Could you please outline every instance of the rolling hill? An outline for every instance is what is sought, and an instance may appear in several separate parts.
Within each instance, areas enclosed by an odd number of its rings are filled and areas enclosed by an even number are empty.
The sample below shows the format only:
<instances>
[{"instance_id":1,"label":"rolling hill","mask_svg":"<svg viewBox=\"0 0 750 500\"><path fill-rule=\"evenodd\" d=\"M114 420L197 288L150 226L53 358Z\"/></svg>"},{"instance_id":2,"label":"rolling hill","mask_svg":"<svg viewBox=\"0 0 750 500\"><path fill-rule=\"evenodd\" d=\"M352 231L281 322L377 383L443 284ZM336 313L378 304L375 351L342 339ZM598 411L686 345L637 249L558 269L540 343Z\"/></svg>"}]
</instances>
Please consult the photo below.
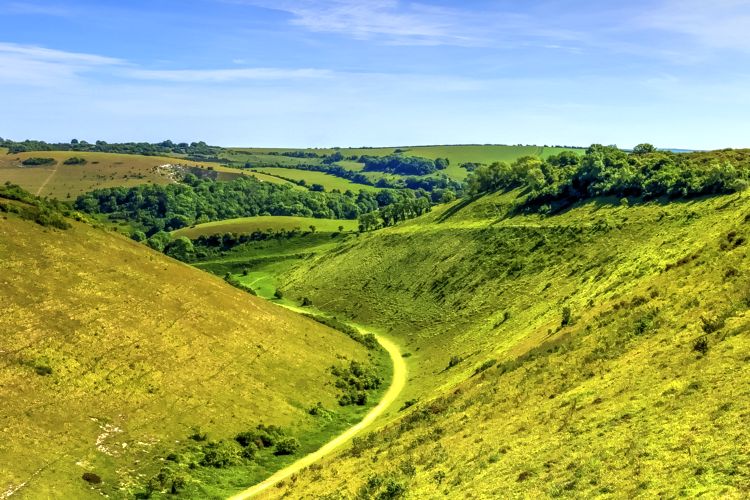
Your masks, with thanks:
<instances>
[{"instance_id":1,"label":"rolling hill","mask_svg":"<svg viewBox=\"0 0 750 500\"><path fill-rule=\"evenodd\" d=\"M310 226L315 226L317 232L331 233L338 232L340 227L345 231L355 231L357 227L357 220L335 219L323 219L308 217L278 216L258 216L254 217L239 218L199 224L193 227L187 227L171 232L175 237L184 236L193 239L203 236L226 233L251 233L255 231L273 231L298 229L304 231L309 231Z\"/></svg>"},{"instance_id":2,"label":"rolling hill","mask_svg":"<svg viewBox=\"0 0 750 500\"><path fill-rule=\"evenodd\" d=\"M53 206L7 186L0 189L0 398L0 427L7 438L0 441L0 497L18 493L25 498L129 497L170 487L191 498L222 497L258 481L292 458L258 451L255 461L234 461L240 451L233 438L262 424L278 426L302 443L301 452L309 452L358 419L363 409L336 409L325 422L307 411L318 404L334 410L338 394L330 367L353 359L367 364L374 354L342 333L229 286L224 281L173 260L128 239L60 215Z\"/></svg>"},{"instance_id":3,"label":"rolling hill","mask_svg":"<svg viewBox=\"0 0 750 500\"><path fill-rule=\"evenodd\" d=\"M160 184L168 184L174 181L175 169L166 166L177 165L194 170L201 175L208 176L221 180L230 180L242 175L252 175L263 181L278 184L287 184L299 189L295 184L276 177L259 173L255 174L220 165L214 165L170 157L146 156L127 154L56 151L30 152L7 155L3 150L0 155L0 182L10 182L20 185L33 194L66 200L75 199L78 195L97 189L109 187L130 187L149 183ZM40 158L54 160L48 164L27 166L22 163L32 158ZM73 158L83 159L83 163L65 163Z\"/></svg>"},{"instance_id":4,"label":"rolling hill","mask_svg":"<svg viewBox=\"0 0 750 500\"><path fill-rule=\"evenodd\" d=\"M401 400L403 411L342 453L283 485L272 496L419 498L572 497L698 496L742 498L750 488L750 434L745 423L750 413L750 352L749 239L750 195L745 193L680 201L659 200L627 206L606 197L579 203L553 216L517 213L519 190L454 203L396 227L370 233L310 259L291 263L276 279L288 298L305 296L330 311L396 336L405 347L411 377Z\"/></svg>"}]
</instances>

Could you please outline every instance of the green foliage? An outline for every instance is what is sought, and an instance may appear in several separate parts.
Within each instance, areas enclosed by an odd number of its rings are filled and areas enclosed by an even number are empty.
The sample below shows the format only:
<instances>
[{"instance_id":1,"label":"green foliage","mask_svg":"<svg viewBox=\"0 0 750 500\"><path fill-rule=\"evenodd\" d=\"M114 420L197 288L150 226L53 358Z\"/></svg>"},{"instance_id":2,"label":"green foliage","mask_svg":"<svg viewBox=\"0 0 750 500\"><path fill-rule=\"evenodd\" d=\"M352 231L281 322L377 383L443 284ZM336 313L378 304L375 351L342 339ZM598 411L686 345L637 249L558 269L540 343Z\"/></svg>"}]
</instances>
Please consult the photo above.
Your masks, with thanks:
<instances>
[{"instance_id":1,"label":"green foliage","mask_svg":"<svg viewBox=\"0 0 750 500\"><path fill-rule=\"evenodd\" d=\"M84 158L80 157L71 157L62 162L66 165L85 165L88 161Z\"/></svg>"},{"instance_id":2,"label":"green foliage","mask_svg":"<svg viewBox=\"0 0 750 500\"><path fill-rule=\"evenodd\" d=\"M181 236L170 242L163 249L165 254L176 259L186 262L190 261L195 257L195 252L193 244L191 240L184 236Z\"/></svg>"},{"instance_id":3,"label":"green foliage","mask_svg":"<svg viewBox=\"0 0 750 500\"><path fill-rule=\"evenodd\" d=\"M375 390L381 386L383 382L382 378L376 375L373 370L356 361L351 361L348 366L333 366L330 371L337 379L335 384L342 392L337 400L341 406L355 405L362 406L367 405L368 397L367 391Z\"/></svg>"},{"instance_id":4,"label":"green foliage","mask_svg":"<svg viewBox=\"0 0 750 500\"><path fill-rule=\"evenodd\" d=\"M71 224L66 220L66 216L69 215L69 208L65 205L55 200L51 201L34 196L16 185L7 182L0 187L0 200L12 200L21 202L20 204L12 203L4 203L0 201L0 213L12 213L17 215L23 219L32 221L44 227L51 227L63 230L71 228Z\"/></svg>"},{"instance_id":5,"label":"green foliage","mask_svg":"<svg viewBox=\"0 0 750 500\"><path fill-rule=\"evenodd\" d=\"M32 166L51 165L56 163L54 158L31 157L22 161L22 164L26 166Z\"/></svg>"},{"instance_id":6,"label":"green foliage","mask_svg":"<svg viewBox=\"0 0 750 500\"><path fill-rule=\"evenodd\" d=\"M147 229L149 235L161 230L172 230L191 225L199 221L212 221L263 215L277 215L311 217L329 219L356 219L360 214L373 211L386 202L396 201L408 195L396 193L390 196L376 198L375 194L367 192L351 193L298 191L287 186L258 181L251 177L242 177L228 182L218 182L207 179L193 179L190 184L146 185L129 188L110 188L98 190L79 196L75 203L76 208L84 212L107 214L110 218L127 220Z\"/></svg>"},{"instance_id":7,"label":"green foliage","mask_svg":"<svg viewBox=\"0 0 750 500\"><path fill-rule=\"evenodd\" d=\"M10 154L35 151L63 151L96 152L128 154L151 156L178 154L192 156L199 160L206 161L220 153L222 148L209 146L204 142L181 143L176 144L169 140L158 143L114 143L110 144L104 141L98 140L94 144L83 141L74 140L69 143L47 143L43 141L28 140L20 142L8 140L0 140L0 147L7 147Z\"/></svg>"},{"instance_id":8,"label":"green foliage","mask_svg":"<svg viewBox=\"0 0 750 500\"><path fill-rule=\"evenodd\" d=\"M152 235L149 239L148 237L147 243L151 248L162 253L172 240L170 234L164 231L160 231Z\"/></svg>"},{"instance_id":9,"label":"green foliage","mask_svg":"<svg viewBox=\"0 0 750 500\"><path fill-rule=\"evenodd\" d=\"M219 441L217 442L210 442L203 446L202 450L203 456L201 461L201 465L206 467L223 468L239 463L241 459L240 455L240 451L235 443L230 441Z\"/></svg>"},{"instance_id":10,"label":"green foliage","mask_svg":"<svg viewBox=\"0 0 750 500\"><path fill-rule=\"evenodd\" d=\"M438 170L442 170L448 167L449 161L446 159L431 160L426 158L411 156L406 156L398 155L380 156L368 156L364 155L359 158L359 162L365 164L364 171L377 171L400 175L418 175L418 176L431 174Z\"/></svg>"},{"instance_id":11,"label":"green foliage","mask_svg":"<svg viewBox=\"0 0 750 500\"><path fill-rule=\"evenodd\" d=\"M529 194L526 205L538 207L555 202L571 202L594 197L615 196L619 198L634 197L654 198L662 196L686 197L737 192L746 188L750 179L750 154L738 152L731 155L720 152L683 154L657 151L651 145L639 145L630 155L614 147L592 145L582 158L568 151L544 160L532 157L519 158L510 164L501 162L477 167L467 179L467 190L471 195L522 188Z\"/></svg>"},{"instance_id":12,"label":"green foliage","mask_svg":"<svg viewBox=\"0 0 750 500\"><path fill-rule=\"evenodd\" d=\"M305 316L329 327L344 333L353 340L365 346L366 348L371 350L380 348L380 345L374 335L370 333L362 333L357 329L346 323L339 320L334 317L330 317L314 314L305 314Z\"/></svg>"},{"instance_id":13,"label":"green foliage","mask_svg":"<svg viewBox=\"0 0 750 500\"><path fill-rule=\"evenodd\" d=\"M301 445L298 439L291 437L283 437L278 440L275 446L275 455L292 455L296 453L300 449Z\"/></svg>"}]
</instances>

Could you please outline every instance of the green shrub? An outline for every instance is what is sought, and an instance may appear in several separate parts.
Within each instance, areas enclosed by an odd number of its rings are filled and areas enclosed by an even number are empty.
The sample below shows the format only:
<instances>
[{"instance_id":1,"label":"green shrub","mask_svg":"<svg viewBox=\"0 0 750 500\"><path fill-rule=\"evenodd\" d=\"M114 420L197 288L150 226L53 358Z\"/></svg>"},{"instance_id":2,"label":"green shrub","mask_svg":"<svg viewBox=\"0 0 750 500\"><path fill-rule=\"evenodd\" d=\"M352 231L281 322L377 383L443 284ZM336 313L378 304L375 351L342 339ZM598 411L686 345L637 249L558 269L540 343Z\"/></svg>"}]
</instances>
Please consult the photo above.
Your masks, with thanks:
<instances>
[{"instance_id":1,"label":"green shrub","mask_svg":"<svg viewBox=\"0 0 750 500\"><path fill-rule=\"evenodd\" d=\"M98 475L92 472L86 472L82 474L82 479L87 482L91 484L101 484L102 482L102 478Z\"/></svg>"},{"instance_id":2,"label":"green shrub","mask_svg":"<svg viewBox=\"0 0 750 500\"><path fill-rule=\"evenodd\" d=\"M485 371L492 367L497 363L497 359L491 359L486 361L481 365L475 369L474 375L476 375Z\"/></svg>"},{"instance_id":3,"label":"green shrub","mask_svg":"<svg viewBox=\"0 0 750 500\"><path fill-rule=\"evenodd\" d=\"M240 451L237 447L234 442L224 441L210 442L202 447L203 456L201 463L202 466L218 468L224 468L239 463L240 459Z\"/></svg>"},{"instance_id":4,"label":"green shrub","mask_svg":"<svg viewBox=\"0 0 750 500\"><path fill-rule=\"evenodd\" d=\"M464 360L460 357L455 355L450 358L448 366L449 369L454 367L461 363Z\"/></svg>"},{"instance_id":5,"label":"green shrub","mask_svg":"<svg viewBox=\"0 0 750 500\"><path fill-rule=\"evenodd\" d=\"M562 310L562 315L561 326L564 327L570 324L572 315L571 310L569 306L565 306Z\"/></svg>"},{"instance_id":6,"label":"green shrub","mask_svg":"<svg viewBox=\"0 0 750 500\"><path fill-rule=\"evenodd\" d=\"M278 456L285 455L292 455L296 453L301 447L300 442L296 438L292 437L282 437L276 444L275 450L274 454Z\"/></svg>"},{"instance_id":7,"label":"green shrub","mask_svg":"<svg viewBox=\"0 0 750 500\"><path fill-rule=\"evenodd\" d=\"M52 158L32 157L22 161L22 164L26 166L35 166L55 164L57 162Z\"/></svg>"},{"instance_id":8,"label":"green shrub","mask_svg":"<svg viewBox=\"0 0 750 500\"><path fill-rule=\"evenodd\" d=\"M70 157L64 161L65 166L66 165L83 165L87 163L87 159L80 157Z\"/></svg>"},{"instance_id":9,"label":"green shrub","mask_svg":"<svg viewBox=\"0 0 750 500\"><path fill-rule=\"evenodd\" d=\"M695 341L693 345L693 350L701 354L702 355L706 355L709 350L709 345L708 341L706 337L701 337Z\"/></svg>"}]
</instances>

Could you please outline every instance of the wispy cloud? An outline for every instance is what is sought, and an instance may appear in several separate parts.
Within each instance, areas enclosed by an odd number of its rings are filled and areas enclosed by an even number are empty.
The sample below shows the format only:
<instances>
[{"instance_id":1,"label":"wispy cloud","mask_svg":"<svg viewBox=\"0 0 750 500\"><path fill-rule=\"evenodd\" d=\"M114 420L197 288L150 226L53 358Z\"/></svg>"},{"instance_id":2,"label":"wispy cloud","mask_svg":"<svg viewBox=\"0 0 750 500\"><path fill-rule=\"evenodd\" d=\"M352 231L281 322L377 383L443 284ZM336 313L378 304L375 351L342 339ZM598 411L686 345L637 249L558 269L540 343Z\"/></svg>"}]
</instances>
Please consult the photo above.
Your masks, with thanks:
<instances>
[{"instance_id":1,"label":"wispy cloud","mask_svg":"<svg viewBox=\"0 0 750 500\"><path fill-rule=\"evenodd\" d=\"M135 69L127 70L121 73L124 76L136 79L180 83L217 82L225 82L259 80L289 80L330 78L333 72L317 69L291 69L269 68L237 68L232 69L184 70L155 70Z\"/></svg>"},{"instance_id":2,"label":"wispy cloud","mask_svg":"<svg viewBox=\"0 0 750 500\"><path fill-rule=\"evenodd\" d=\"M71 11L65 7L53 5L42 5L37 3L27 2L8 2L0 5L0 12L9 14L28 15L38 15L62 17L67 17L71 15Z\"/></svg>"},{"instance_id":3,"label":"wispy cloud","mask_svg":"<svg viewBox=\"0 0 750 500\"><path fill-rule=\"evenodd\" d=\"M702 0L664 0L656 8L644 10L642 15L637 18L637 23L645 27L687 36L699 47L706 50L717 49L732 49L750 52L750 0L713 0L709 2Z\"/></svg>"},{"instance_id":4,"label":"wispy cloud","mask_svg":"<svg viewBox=\"0 0 750 500\"><path fill-rule=\"evenodd\" d=\"M56 86L63 82L74 80L81 74L98 70L119 66L125 66L125 62L119 59L90 54L55 50L42 47L9 43L0 43L0 83L42 86Z\"/></svg>"}]
</instances>

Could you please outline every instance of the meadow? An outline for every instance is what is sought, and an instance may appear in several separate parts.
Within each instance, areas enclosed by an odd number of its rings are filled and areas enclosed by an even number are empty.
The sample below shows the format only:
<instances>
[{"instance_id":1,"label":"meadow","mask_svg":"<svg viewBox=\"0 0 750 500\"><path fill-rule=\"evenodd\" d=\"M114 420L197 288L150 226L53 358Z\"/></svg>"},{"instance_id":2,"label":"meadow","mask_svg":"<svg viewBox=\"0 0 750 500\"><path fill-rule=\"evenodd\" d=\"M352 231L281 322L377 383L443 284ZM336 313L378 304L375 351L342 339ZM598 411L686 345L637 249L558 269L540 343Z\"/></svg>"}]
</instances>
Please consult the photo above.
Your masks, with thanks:
<instances>
[{"instance_id":1,"label":"meadow","mask_svg":"<svg viewBox=\"0 0 750 500\"><path fill-rule=\"evenodd\" d=\"M355 192L363 190L376 193L379 189L373 186L351 182L351 181L321 172L301 170L292 168L266 167L253 168L254 171L264 174L294 181L304 181L308 187L317 184L322 186L328 191L336 189L342 192L349 190Z\"/></svg>"},{"instance_id":2,"label":"meadow","mask_svg":"<svg viewBox=\"0 0 750 500\"><path fill-rule=\"evenodd\" d=\"M183 165L187 167L198 168L219 180L230 180L242 175L251 175L266 182L289 185L297 189L302 189L294 184L270 175L255 174L216 164L209 164L167 157L144 156L125 154L54 151L22 153L10 155L0 153L0 181L18 184L34 194L65 200L73 200L79 195L96 189L110 187L131 187L150 183L163 185L174 182L174 172L169 169L159 168L165 165ZM36 166L24 166L22 161L37 157L54 159L55 164ZM65 164L65 161L75 157L85 159L85 164Z\"/></svg>"},{"instance_id":3,"label":"meadow","mask_svg":"<svg viewBox=\"0 0 750 500\"><path fill-rule=\"evenodd\" d=\"M750 194L743 193L681 201L656 200L622 205L618 199L603 198L579 203L555 215L515 214L520 190L461 201L395 227L366 234L305 259L286 261L271 279L290 301L306 297L331 312L396 336L409 354L410 380L398 403L405 410L318 468L284 484L273 496L315 495L375 496L394 489L416 497L453 496L483 498L509 494L545 497L670 495L740 497L748 486L748 430L742 423L749 410L750 381L737 375L750 359L748 279L746 273Z\"/></svg>"},{"instance_id":4,"label":"meadow","mask_svg":"<svg viewBox=\"0 0 750 500\"><path fill-rule=\"evenodd\" d=\"M0 443L0 484L29 498L48 497L133 496L175 487L186 497L225 496L257 481L302 453L310 451L356 421L370 406L340 407L330 367L351 359L370 364L386 377L389 369L382 355L364 348L345 334L232 287L219 278L182 264L131 240L90 224L74 213L61 224L55 207L24 197L4 198L5 187L0 189L0 252L3 344L0 389L3 400L14 403L0 407L0 418L11 438ZM254 460L240 460L235 435L255 429L258 424L277 425L301 444L293 455L277 455L261 449ZM320 402L330 413L326 420L310 415L308 410ZM219 462L218 450L229 453L227 465L205 465Z\"/></svg>"},{"instance_id":5,"label":"meadow","mask_svg":"<svg viewBox=\"0 0 750 500\"><path fill-rule=\"evenodd\" d=\"M279 216L259 216L224 220L206 223L180 229L172 232L174 237L185 236L191 239L196 239L200 236L209 236L215 234L232 233L243 234L258 231L264 232L271 231L285 231L298 230L308 232L314 226L316 232L327 233L334 233L341 232L339 228L346 232L356 231L358 224L356 220L331 219L323 219L307 217Z\"/></svg>"}]
</instances>

